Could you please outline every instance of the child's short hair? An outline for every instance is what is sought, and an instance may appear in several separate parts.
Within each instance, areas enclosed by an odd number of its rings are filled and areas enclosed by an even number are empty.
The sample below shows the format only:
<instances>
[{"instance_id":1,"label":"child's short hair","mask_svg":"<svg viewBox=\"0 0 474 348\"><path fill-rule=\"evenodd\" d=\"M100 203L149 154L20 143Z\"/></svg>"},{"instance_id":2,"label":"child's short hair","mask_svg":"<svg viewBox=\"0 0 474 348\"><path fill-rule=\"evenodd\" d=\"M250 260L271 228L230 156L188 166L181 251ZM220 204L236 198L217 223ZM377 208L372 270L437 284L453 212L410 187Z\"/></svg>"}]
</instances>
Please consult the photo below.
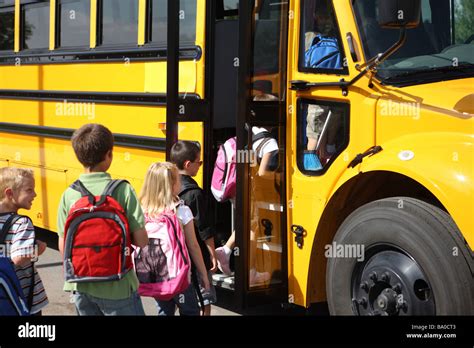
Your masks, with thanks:
<instances>
[{"instance_id":1,"label":"child's short hair","mask_svg":"<svg viewBox=\"0 0 474 348\"><path fill-rule=\"evenodd\" d=\"M170 153L170 158L171 162L175 164L180 170L184 170L184 162L189 161L194 162L198 157L200 153L200 148L196 142L188 141L177 141L172 147Z\"/></svg>"},{"instance_id":2,"label":"child's short hair","mask_svg":"<svg viewBox=\"0 0 474 348\"><path fill-rule=\"evenodd\" d=\"M178 170L175 164L167 162L157 162L150 165L145 177L145 181L139 198L144 212L148 215L154 216L166 210L174 210L174 205L176 201L176 198L173 193L173 187L177 182L180 179Z\"/></svg>"},{"instance_id":3,"label":"child's short hair","mask_svg":"<svg viewBox=\"0 0 474 348\"><path fill-rule=\"evenodd\" d=\"M107 153L113 149L114 139L113 135L109 129L102 125L98 124L86 124L75 131L71 139L73 148L78 160L83 166L88 168L93 167L104 160Z\"/></svg>"},{"instance_id":4,"label":"child's short hair","mask_svg":"<svg viewBox=\"0 0 474 348\"><path fill-rule=\"evenodd\" d=\"M5 167L0 169L0 200L2 200L6 197L4 193L7 188L11 188L14 192L20 189L26 179L34 179L34 174L33 170L29 169L12 167Z\"/></svg>"}]
</instances>

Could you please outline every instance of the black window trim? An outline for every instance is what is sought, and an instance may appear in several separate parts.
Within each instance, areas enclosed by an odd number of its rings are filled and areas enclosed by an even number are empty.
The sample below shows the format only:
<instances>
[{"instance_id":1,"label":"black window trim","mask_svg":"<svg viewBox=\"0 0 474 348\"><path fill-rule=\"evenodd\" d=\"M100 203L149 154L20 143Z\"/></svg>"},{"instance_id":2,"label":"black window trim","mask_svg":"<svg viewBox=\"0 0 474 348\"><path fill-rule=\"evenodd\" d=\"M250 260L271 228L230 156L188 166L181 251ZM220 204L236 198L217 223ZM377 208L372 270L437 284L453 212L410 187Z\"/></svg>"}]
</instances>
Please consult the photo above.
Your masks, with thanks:
<instances>
[{"instance_id":1,"label":"black window trim","mask_svg":"<svg viewBox=\"0 0 474 348\"><path fill-rule=\"evenodd\" d=\"M297 98L297 124L296 128L297 134L296 163L299 171L307 176L314 177L318 177L324 175L334 162L347 148L350 142L350 131L351 113L350 102L342 101L332 101L325 99L318 98L314 99L306 98ZM303 162L303 157L301 154L303 150L300 141L305 132L301 126L302 125L303 109L304 104L314 104L327 106L331 107L332 106L342 107L343 109L345 121L347 121L347 130L344 136L344 141L341 147L341 150L337 151L327 164L319 171L309 171L304 169Z\"/></svg>"},{"instance_id":2,"label":"black window trim","mask_svg":"<svg viewBox=\"0 0 474 348\"><path fill-rule=\"evenodd\" d=\"M55 8L56 13L55 34L55 50L63 50L66 52L69 50L79 50L90 49L90 31L91 9L91 5L89 0L89 35L88 39L89 43L88 45L70 46L65 46L67 47L60 46L61 34L61 13L60 11L61 3L73 3L81 0L56 0L56 10Z\"/></svg>"},{"instance_id":3,"label":"black window trim","mask_svg":"<svg viewBox=\"0 0 474 348\"><path fill-rule=\"evenodd\" d=\"M336 13L334 7L333 1L329 0L331 6L332 6L334 17L336 23L338 36L337 37L340 49L343 54L342 61L343 69L332 69L312 68L304 67L304 53L305 55L304 44L302 44L304 33L303 29L304 22L302 17L304 14L302 10L300 13L300 21L298 47L299 52L298 67L298 71L300 72L317 74L336 75L349 75L349 71L347 63L347 59L345 53L345 49L344 44L342 40L340 28L338 18L335 14ZM310 0L301 0L301 9L304 9L305 2Z\"/></svg>"},{"instance_id":4,"label":"black window trim","mask_svg":"<svg viewBox=\"0 0 474 348\"><path fill-rule=\"evenodd\" d=\"M123 47L112 49L108 48L104 49L100 47L97 49L75 50L74 48L51 50L48 49L21 51L17 53L14 52L0 51L0 65L13 65L17 62L17 58L21 58L21 65L65 64L66 63L78 64L82 63L84 64L98 62L119 62L128 59L131 61L166 61L166 48L162 47L161 48L147 47L140 46L131 48ZM200 60L203 54L201 46L187 46L185 47L180 47L180 61Z\"/></svg>"},{"instance_id":5,"label":"black window trim","mask_svg":"<svg viewBox=\"0 0 474 348\"><path fill-rule=\"evenodd\" d=\"M3 4L4 5L0 5L0 13L13 12L14 20L15 18L15 6ZM12 54L14 53L15 45L15 40L13 43L13 49L1 50L0 48L0 52L3 56L3 54ZM14 23L14 35L15 33L15 21Z\"/></svg>"},{"instance_id":6,"label":"black window trim","mask_svg":"<svg viewBox=\"0 0 474 348\"><path fill-rule=\"evenodd\" d=\"M36 53L36 52L40 53L45 51L49 51L50 41L49 42L50 34L50 21L51 19L49 15L47 24L48 30L48 42L47 47L29 49L24 47L24 35L25 19L24 14L25 5L27 9L28 8L40 7L46 5L50 10L50 1L46 0L21 0L20 3L20 51L31 53Z\"/></svg>"}]
</instances>

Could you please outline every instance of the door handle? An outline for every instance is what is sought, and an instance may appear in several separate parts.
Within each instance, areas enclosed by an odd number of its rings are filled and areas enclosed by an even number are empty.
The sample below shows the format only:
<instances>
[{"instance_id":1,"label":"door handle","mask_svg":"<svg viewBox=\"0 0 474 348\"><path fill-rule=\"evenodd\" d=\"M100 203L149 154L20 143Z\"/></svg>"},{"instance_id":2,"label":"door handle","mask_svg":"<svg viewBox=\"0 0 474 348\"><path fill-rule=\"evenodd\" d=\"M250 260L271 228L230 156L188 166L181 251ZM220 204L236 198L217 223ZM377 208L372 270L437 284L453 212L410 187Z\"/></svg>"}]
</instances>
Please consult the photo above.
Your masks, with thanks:
<instances>
[{"instance_id":1,"label":"door handle","mask_svg":"<svg viewBox=\"0 0 474 348\"><path fill-rule=\"evenodd\" d=\"M304 238L306 235L306 233L305 228L299 225L292 225L291 228L292 234L293 232L296 236L295 237L295 241L297 244L298 248L302 249L304 242Z\"/></svg>"},{"instance_id":2,"label":"door handle","mask_svg":"<svg viewBox=\"0 0 474 348\"><path fill-rule=\"evenodd\" d=\"M309 84L311 84L307 81L301 80L293 80L291 81L290 82L290 88L291 90L302 91L307 90L310 88Z\"/></svg>"}]
</instances>

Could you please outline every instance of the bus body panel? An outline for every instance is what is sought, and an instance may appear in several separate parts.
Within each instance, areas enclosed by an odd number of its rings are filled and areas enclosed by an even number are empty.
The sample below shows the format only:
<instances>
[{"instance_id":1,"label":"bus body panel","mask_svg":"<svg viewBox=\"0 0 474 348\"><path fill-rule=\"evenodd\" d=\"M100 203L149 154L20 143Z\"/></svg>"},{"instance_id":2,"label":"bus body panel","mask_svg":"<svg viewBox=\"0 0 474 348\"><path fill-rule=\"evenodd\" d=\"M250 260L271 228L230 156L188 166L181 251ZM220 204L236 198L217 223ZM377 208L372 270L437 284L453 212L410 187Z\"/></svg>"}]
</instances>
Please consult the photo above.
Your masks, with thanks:
<instances>
[{"instance_id":1,"label":"bus body panel","mask_svg":"<svg viewBox=\"0 0 474 348\"><path fill-rule=\"evenodd\" d=\"M380 153L364 160L361 166L361 172L382 171L389 171L402 174L418 182L422 185L437 198L452 217L472 251L474 246L474 223L472 219L474 208L472 200L472 191L465 188L473 183L473 136L456 133L448 133L434 132L424 134L422 133L401 137L381 145L384 150ZM410 151L414 154L412 159L407 159L406 151ZM449 163L449 166L443 166L442 162Z\"/></svg>"},{"instance_id":2,"label":"bus body panel","mask_svg":"<svg viewBox=\"0 0 474 348\"><path fill-rule=\"evenodd\" d=\"M166 72L167 66L166 62L131 62L124 59L123 62L91 63L56 64L36 65L0 66L0 82L2 89L27 90L84 92L147 93L166 93ZM183 93L203 95L203 77L198 75L203 72L198 68L198 62L192 61L180 61L179 91ZM199 87L197 81L202 82Z\"/></svg>"},{"instance_id":3,"label":"bus body panel","mask_svg":"<svg viewBox=\"0 0 474 348\"><path fill-rule=\"evenodd\" d=\"M31 211L22 212L31 217L35 225L57 233L56 223L58 204L63 191L83 173L83 169L77 160L71 145L70 140L5 133L0 132L1 141L0 146L1 151L0 162L1 166L12 166L32 168L35 172L36 190L37 194ZM150 164L165 160L165 154L164 149L160 151L114 145L114 159L111 167L108 172L114 178L122 178L127 180L131 183L138 195L141 190L146 172ZM203 145L203 126L201 122L191 122L187 123L179 123L179 139L197 141ZM201 186L203 181L201 169L195 179ZM157 135L163 132L156 130ZM80 123L73 126L78 128ZM114 123L111 128L115 131ZM143 134L143 132L134 134Z\"/></svg>"}]
</instances>

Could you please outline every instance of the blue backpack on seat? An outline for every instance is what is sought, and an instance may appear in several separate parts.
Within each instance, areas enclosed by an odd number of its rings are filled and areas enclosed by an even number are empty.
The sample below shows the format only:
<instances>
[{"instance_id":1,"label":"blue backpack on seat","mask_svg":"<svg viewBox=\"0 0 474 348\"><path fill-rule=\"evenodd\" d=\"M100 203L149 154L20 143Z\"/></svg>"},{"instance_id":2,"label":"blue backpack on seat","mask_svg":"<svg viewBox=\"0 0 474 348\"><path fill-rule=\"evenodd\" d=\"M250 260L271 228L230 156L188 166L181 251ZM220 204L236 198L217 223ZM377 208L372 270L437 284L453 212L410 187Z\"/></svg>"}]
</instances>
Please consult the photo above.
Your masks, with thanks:
<instances>
[{"instance_id":1,"label":"blue backpack on seat","mask_svg":"<svg viewBox=\"0 0 474 348\"><path fill-rule=\"evenodd\" d=\"M342 69L341 54L339 50L338 42L336 38L328 37L324 37L318 34L313 40L312 46L305 52L305 67L310 68L338 69Z\"/></svg>"},{"instance_id":2,"label":"blue backpack on seat","mask_svg":"<svg viewBox=\"0 0 474 348\"><path fill-rule=\"evenodd\" d=\"M10 258L7 255L7 251L5 241L7 234L11 227L21 216L12 214L5 223L0 233L0 245L3 249L0 249L0 316L26 316L30 315L28 304L24 297L23 291ZM33 292L33 287L31 291L29 302L32 302Z\"/></svg>"}]
</instances>

